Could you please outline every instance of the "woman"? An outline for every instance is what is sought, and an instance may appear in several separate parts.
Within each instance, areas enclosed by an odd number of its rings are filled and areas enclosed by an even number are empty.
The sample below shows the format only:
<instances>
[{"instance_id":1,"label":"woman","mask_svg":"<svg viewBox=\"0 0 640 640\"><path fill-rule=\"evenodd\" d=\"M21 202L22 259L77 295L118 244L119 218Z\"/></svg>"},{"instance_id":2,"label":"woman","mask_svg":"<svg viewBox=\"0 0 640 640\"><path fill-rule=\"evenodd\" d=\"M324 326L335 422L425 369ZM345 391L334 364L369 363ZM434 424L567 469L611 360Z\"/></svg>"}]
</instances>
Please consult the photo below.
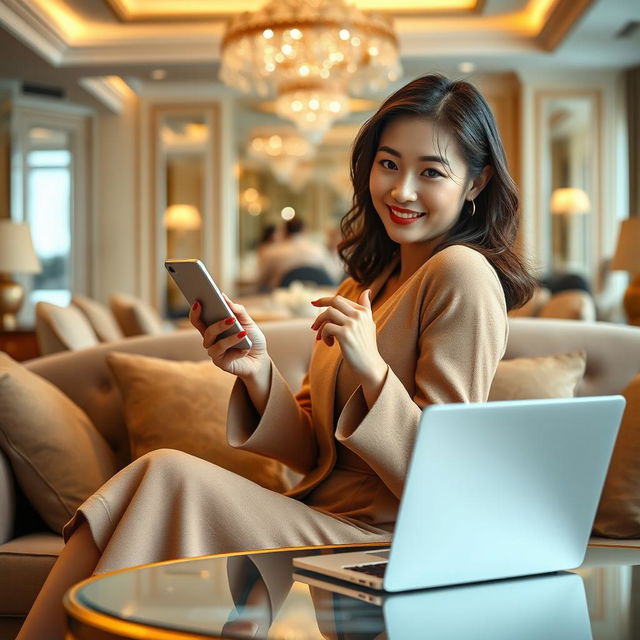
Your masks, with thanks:
<instances>
[{"instance_id":1,"label":"woman","mask_svg":"<svg viewBox=\"0 0 640 640\"><path fill-rule=\"evenodd\" d=\"M491 111L477 90L465 82L454 82L431 74L413 81L390 97L360 131L354 145L350 172L354 188L353 206L343 220L340 250L350 275L335 295L314 301L321 311L311 326L318 340L302 390L294 396L269 358L264 336L242 306L229 302L244 331L216 342L216 338L227 326L224 320L208 327L200 320L198 302L190 315L214 364L238 377L229 403L228 430L231 445L279 459L304 477L287 496L276 494L224 469L185 454L166 450L150 453L123 469L82 505L65 530L66 544L19 637L33 637L56 624L63 628L60 600L67 587L90 574L163 559L239 550L333 543L389 541L421 410L430 403L485 401L507 338L507 309L523 304L531 294L534 282L513 250L517 227L517 198ZM250 351L231 348L247 333L254 345Z\"/></svg>"}]
</instances>

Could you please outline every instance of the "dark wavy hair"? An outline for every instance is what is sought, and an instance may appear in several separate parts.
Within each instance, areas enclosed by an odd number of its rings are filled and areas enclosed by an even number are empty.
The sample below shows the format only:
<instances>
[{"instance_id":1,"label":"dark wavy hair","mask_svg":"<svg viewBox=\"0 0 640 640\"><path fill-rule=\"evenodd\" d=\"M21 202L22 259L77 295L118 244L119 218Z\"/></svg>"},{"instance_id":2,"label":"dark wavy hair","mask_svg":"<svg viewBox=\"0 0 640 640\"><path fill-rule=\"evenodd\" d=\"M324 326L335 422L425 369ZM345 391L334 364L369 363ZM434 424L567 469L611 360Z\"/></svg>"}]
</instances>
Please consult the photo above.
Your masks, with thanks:
<instances>
[{"instance_id":1,"label":"dark wavy hair","mask_svg":"<svg viewBox=\"0 0 640 640\"><path fill-rule=\"evenodd\" d=\"M484 255L496 270L503 288L508 309L520 307L531 297L536 282L521 257L514 249L519 223L518 198L515 184L508 171L503 147L491 109L477 89L467 81L452 81L437 73L416 78L390 96L360 130L353 144L350 171L354 192L352 206L340 223L344 240L338 245L338 252L345 263L348 274L361 284L367 286L379 275L399 251L399 245L390 239L374 207L369 188L369 177L382 133L387 124L399 117L424 117L432 122L436 131L444 130L455 140L468 168L468 181L476 178L488 164L492 170L491 178L475 199L476 215L470 215L471 202L466 202L456 223L434 251L439 252L448 246L458 244L470 246Z\"/></svg>"}]
</instances>

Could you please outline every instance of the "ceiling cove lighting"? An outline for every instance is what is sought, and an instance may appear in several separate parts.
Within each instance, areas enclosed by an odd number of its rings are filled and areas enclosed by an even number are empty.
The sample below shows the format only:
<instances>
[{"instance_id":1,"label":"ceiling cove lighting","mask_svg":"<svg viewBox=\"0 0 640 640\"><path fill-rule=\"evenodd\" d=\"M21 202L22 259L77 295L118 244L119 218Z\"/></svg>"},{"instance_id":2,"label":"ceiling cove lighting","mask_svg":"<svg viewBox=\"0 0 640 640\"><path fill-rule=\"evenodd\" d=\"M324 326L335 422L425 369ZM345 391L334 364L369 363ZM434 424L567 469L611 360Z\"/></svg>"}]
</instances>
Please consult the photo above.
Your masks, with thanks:
<instances>
[{"instance_id":1,"label":"ceiling cove lighting","mask_svg":"<svg viewBox=\"0 0 640 640\"><path fill-rule=\"evenodd\" d=\"M292 121L312 142L319 142L332 123L349 112L349 95L356 97L381 91L391 82L398 80L402 73L398 52L397 38L389 21L378 14L366 13L339 0L270 0L263 8L253 13L245 12L230 18L222 42L220 78L224 83L245 93L264 98L275 98L277 115Z\"/></svg>"}]
</instances>

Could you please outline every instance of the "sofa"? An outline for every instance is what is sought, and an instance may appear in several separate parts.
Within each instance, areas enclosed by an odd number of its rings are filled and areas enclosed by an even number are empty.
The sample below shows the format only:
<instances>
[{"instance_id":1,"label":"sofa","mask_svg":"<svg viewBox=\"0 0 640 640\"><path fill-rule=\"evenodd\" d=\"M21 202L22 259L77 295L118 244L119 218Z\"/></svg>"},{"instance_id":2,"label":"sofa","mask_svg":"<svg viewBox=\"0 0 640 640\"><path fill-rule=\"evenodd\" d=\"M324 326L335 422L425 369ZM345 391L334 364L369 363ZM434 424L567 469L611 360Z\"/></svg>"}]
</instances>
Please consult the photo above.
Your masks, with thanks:
<instances>
[{"instance_id":1,"label":"sofa","mask_svg":"<svg viewBox=\"0 0 640 640\"><path fill-rule=\"evenodd\" d=\"M540 286L535 289L530 300L521 307L509 312L510 317L531 317L590 321L595 321L597 317L597 309L595 301L591 294L587 291L575 288L553 292L545 287Z\"/></svg>"},{"instance_id":2,"label":"sofa","mask_svg":"<svg viewBox=\"0 0 640 640\"><path fill-rule=\"evenodd\" d=\"M84 411L111 450L117 469L127 463L131 456L131 442L128 435L122 394L115 381L107 359L141 356L157 358L165 362L206 362L207 356L201 345L200 336L193 330L188 329L160 335L137 337L43 357L24 363L26 370L51 383ZM529 371L544 371L544 358L554 354L581 353L586 362L565 395L595 395L625 392L628 402L637 413L640 402L640 329L604 323L530 318L510 318L510 332L504 364L523 362L530 358ZM45 524L17 482L16 463L0 451L0 639L14 636L62 547L62 537ZM298 387L307 367L315 337L307 318L267 323L263 325L273 359L293 389ZM511 381L517 373L510 369L506 380ZM553 379L545 374L543 382L548 384ZM217 369L208 366L215 376Z\"/></svg>"}]
</instances>

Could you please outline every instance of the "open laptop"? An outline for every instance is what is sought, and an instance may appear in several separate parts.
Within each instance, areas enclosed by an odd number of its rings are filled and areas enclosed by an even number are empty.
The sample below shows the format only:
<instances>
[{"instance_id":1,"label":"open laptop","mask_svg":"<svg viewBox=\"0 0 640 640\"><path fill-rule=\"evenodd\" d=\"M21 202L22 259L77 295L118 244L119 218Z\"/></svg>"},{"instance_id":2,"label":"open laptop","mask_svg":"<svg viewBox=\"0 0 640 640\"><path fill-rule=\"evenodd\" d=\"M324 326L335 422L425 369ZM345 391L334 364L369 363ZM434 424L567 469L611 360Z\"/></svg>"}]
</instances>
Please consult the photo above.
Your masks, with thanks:
<instances>
[{"instance_id":1,"label":"open laptop","mask_svg":"<svg viewBox=\"0 0 640 640\"><path fill-rule=\"evenodd\" d=\"M592 397L428 406L422 415L401 501L391 548L293 558L293 566L375 589L394 592L538 574L578 567L583 560L625 404L623 396Z\"/></svg>"}]
</instances>

